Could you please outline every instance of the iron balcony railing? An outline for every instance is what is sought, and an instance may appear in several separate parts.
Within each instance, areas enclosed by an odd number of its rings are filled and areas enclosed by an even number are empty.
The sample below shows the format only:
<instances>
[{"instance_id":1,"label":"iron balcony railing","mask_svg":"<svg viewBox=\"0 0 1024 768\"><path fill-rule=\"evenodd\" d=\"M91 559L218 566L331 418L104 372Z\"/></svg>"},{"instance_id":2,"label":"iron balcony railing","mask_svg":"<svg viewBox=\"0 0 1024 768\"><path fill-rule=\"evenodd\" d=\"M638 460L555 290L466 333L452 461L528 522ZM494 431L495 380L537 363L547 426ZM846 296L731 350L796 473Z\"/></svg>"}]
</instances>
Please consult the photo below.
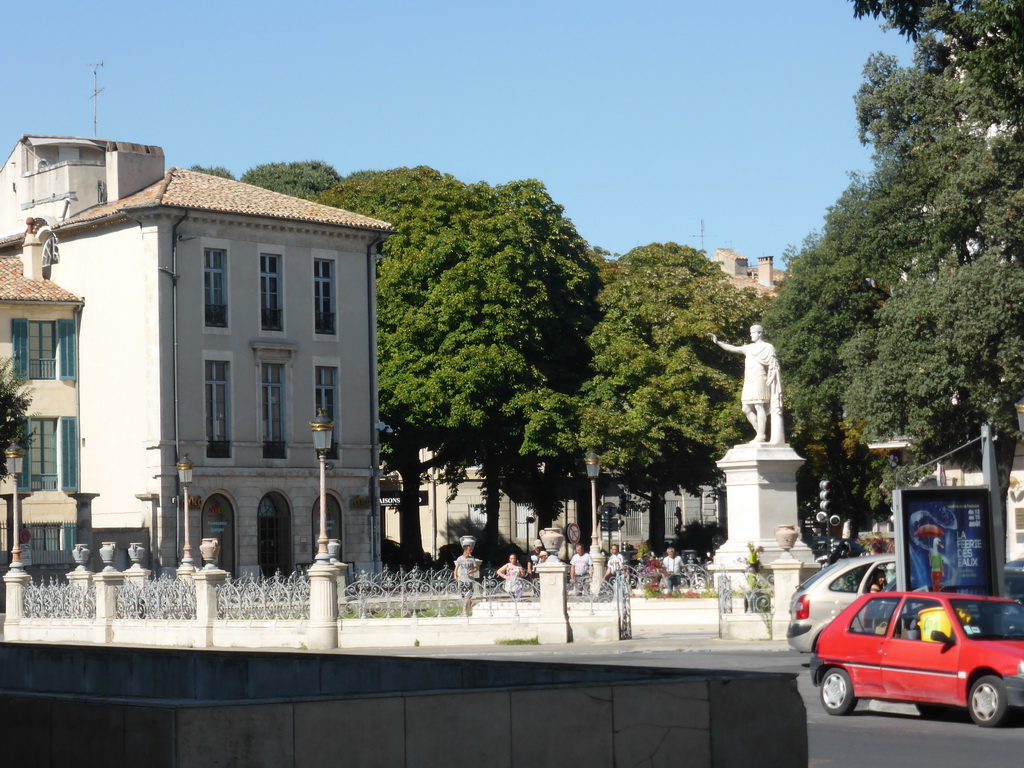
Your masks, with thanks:
<instances>
[{"instance_id":1,"label":"iron balcony railing","mask_svg":"<svg viewBox=\"0 0 1024 768\"><path fill-rule=\"evenodd\" d=\"M287 458L286 445L285 441L265 441L263 445L263 458Z\"/></svg>"},{"instance_id":2,"label":"iron balcony railing","mask_svg":"<svg viewBox=\"0 0 1024 768\"><path fill-rule=\"evenodd\" d=\"M315 332L321 334L335 334L335 312L315 312Z\"/></svg>"},{"instance_id":3,"label":"iron balcony railing","mask_svg":"<svg viewBox=\"0 0 1024 768\"><path fill-rule=\"evenodd\" d=\"M207 449L206 454L207 458L231 458L231 442L227 440L210 440L207 444Z\"/></svg>"},{"instance_id":4,"label":"iron balcony railing","mask_svg":"<svg viewBox=\"0 0 1024 768\"><path fill-rule=\"evenodd\" d=\"M223 304L216 305L214 304L205 304L205 325L211 327L227 327L227 305Z\"/></svg>"},{"instance_id":5,"label":"iron balcony railing","mask_svg":"<svg viewBox=\"0 0 1024 768\"><path fill-rule=\"evenodd\" d=\"M38 358L29 360L29 379L52 379L56 378L56 360L53 358Z\"/></svg>"},{"instance_id":6,"label":"iron balcony railing","mask_svg":"<svg viewBox=\"0 0 1024 768\"><path fill-rule=\"evenodd\" d=\"M55 473L51 474L35 474L31 476L30 486L32 491L55 491L58 487L58 475Z\"/></svg>"},{"instance_id":7,"label":"iron balcony railing","mask_svg":"<svg viewBox=\"0 0 1024 768\"><path fill-rule=\"evenodd\" d=\"M283 310L279 309L261 308L261 315L262 329L269 330L280 331L283 327Z\"/></svg>"}]
</instances>

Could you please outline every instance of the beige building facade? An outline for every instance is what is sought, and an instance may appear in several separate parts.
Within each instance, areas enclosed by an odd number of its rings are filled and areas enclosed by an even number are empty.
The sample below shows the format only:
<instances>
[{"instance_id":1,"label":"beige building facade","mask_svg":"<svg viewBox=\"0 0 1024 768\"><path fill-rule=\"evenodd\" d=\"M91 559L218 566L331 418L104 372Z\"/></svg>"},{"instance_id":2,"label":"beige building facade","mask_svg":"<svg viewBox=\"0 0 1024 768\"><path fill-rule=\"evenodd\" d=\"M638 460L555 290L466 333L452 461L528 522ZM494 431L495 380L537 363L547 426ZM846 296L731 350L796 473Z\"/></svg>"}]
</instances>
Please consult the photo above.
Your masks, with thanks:
<instances>
[{"instance_id":1,"label":"beige building facade","mask_svg":"<svg viewBox=\"0 0 1024 768\"><path fill-rule=\"evenodd\" d=\"M27 218L41 233L44 276L79 301L67 308L77 319L78 492L84 499L95 552L100 541L143 542L150 551L148 566L172 569L180 560L185 528L176 463L186 457L195 464L189 495L188 537L197 560L200 538L217 538L221 544L220 565L233 572L285 572L312 561L318 529L319 474L308 423L322 407L335 425L326 480L330 537L342 540L342 559L369 568L379 561L376 491L377 439L375 304L375 262L379 246L392 231L387 223L225 179L174 168L164 172L162 151L156 147L94 140L23 137L0 173L0 232L22 229L0 240L0 259L25 259ZM26 515L34 514L35 496L25 502Z\"/></svg>"}]
</instances>

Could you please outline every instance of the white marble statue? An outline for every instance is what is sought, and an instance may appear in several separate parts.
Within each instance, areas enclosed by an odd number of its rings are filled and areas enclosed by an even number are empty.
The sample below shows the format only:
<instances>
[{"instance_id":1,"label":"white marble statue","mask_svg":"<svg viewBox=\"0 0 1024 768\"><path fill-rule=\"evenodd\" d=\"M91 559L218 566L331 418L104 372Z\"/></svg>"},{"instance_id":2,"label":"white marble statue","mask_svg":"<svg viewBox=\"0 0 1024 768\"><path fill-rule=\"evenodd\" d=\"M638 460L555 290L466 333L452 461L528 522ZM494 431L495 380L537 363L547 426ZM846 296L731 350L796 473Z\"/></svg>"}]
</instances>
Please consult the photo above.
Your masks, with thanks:
<instances>
[{"instance_id":1,"label":"white marble statue","mask_svg":"<svg viewBox=\"0 0 1024 768\"><path fill-rule=\"evenodd\" d=\"M751 343L740 346L735 346L719 341L715 334L708 334L716 344L729 352L740 353L745 356L745 372L741 400L744 414L757 433L751 443L785 444L785 439L782 415L782 388L778 358L773 345L764 340L763 326L753 325L750 329ZM766 430L770 414L770 441Z\"/></svg>"}]
</instances>

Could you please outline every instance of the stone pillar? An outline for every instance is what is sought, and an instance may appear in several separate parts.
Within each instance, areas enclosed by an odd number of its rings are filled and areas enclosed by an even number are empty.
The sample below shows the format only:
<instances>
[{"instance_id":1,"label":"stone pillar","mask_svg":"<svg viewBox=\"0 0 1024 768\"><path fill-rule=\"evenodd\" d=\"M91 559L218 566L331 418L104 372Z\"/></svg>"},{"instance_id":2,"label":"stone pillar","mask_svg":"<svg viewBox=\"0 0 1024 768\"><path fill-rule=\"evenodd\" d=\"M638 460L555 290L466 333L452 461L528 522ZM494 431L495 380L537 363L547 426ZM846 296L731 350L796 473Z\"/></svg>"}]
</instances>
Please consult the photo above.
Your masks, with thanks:
<instances>
[{"instance_id":1,"label":"stone pillar","mask_svg":"<svg viewBox=\"0 0 1024 768\"><path fill-rule=\"evenodd\" d=\"M11 569L4 576L6 596L6 610L4 626L4 640L12 641L21 639L20 634L20 625L24 617L24 596L26 587L31 583L31 577L22 569Z\"/></svg>"},{"instance_id":2,"label":"stone pillar","mask_svg":"<svg viewBox=\"0 0 1024 768\"><path fill-rule=\"evenodd\" d=\"M310 582L310 616L307 626L307 648L316 650L338 648L338 608L337 604L338 584L338 568L327 563L311 566L307 572Z\"/></svg>"},{"instance_id":3,"label":"stone pillar","mask_svg":"<svg viewBox=\"0 0 1024 768\"><path fill-rule=\"evenodd\" d=\"M540 615L538 623L538 639L541 644L566 643L571 641L571 634L567 610L567 577L569 566L564 563L549 558L546 562L539 565L536 570L539 575L540 587Z\"/></svg>"},{"instance_id":4,"label":"stone pillar","mask_svg":"<svg viewBox=\"0 0 1024 768\"><path fill-rule=\"evenodd\" d=\"M152 571L144 568L140 565L136 564L123 572L126 580L141 589L151 576ZM70 579L71 574L68 575Z\"/></svg>"},{"instance_id":5,"label":"stone pillar","mask_svg":"<svg viewBox=\"0 0 1024 768\"><path fill-rule=\"evenodd\" d=\"M115 571L103 571L93 575L93 581L96 593L96 618L94 626L93 642L100 643L110 643L113 639L112 623L116 616L116 601L117 591L124 581L123 573Z\"/></svg>"},{"instance_id":6,"label":"stone pillar","mask_svg":"<svg viewBox=\"0 0 1024 768\"><path fill-rule=\"evenodd\" d=\"M770 564L785 554L775 537L775 528L780 525L799 526L796 486L796 472L805 461L787 444L750 443L732 447L717 464L725 473L728 511L728 541L715 553L715 568L732 573L734 580L745 571L749 542L764 549L759 558L762 566ZM791 552L793 557L802 563L814 565L813 553L805 543L797 541Z\"/></svg>"},{"instance_id":7,"label":"stone pillar","mask_svg":"<svg viewBox=\"0 0 1024 768\"><path fill-rule=\"evenodd\" d=\"M591 594L597 596L600 592L601 586L605 578L607 557L602 553L594 554L592 551L591 556L593 564L591 587Z\"/></svg>"},{"instance_id":8,"label":"stone pillar","mask_svg":"<svg viewBox=\"0 0 1024 768\"><path fill-rule=\"evenodd\" d=\"M196 648L210 648L214 646L213 631L213 624L217 619L217 587L227 581L228 572L217 568L200 568L192 572L190 577L196 588L196 617L192 642Z\"/></svg>"}]
</instances>

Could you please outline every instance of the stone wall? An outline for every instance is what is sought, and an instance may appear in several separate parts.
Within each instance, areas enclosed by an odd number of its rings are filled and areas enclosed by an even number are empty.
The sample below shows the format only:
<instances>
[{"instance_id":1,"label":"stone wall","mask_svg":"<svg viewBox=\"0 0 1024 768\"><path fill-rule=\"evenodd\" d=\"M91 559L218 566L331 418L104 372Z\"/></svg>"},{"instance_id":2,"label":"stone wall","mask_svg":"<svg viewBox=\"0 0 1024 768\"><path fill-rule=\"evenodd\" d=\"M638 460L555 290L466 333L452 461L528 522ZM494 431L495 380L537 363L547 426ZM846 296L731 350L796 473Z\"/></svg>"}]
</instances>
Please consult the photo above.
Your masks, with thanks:
<instances>
[{"instance_id":1,"label":"stone wall","mask_svg":"<svg viewBox=\"0 0 1024 768\"><path fill-rule=\"evenodd\" d=\"M747 768L753 759L760 768L803 768L807 763L806 715L793 675L471 660L395 658L336 654L254 653L0 645L0 721L19 737L5 742L11 765L129 767L294 768L338 762L362 766L449 766L454 762L499 768L516 764L597 766L681 764L719 768Z\"/></svg>"}]
</instances>

